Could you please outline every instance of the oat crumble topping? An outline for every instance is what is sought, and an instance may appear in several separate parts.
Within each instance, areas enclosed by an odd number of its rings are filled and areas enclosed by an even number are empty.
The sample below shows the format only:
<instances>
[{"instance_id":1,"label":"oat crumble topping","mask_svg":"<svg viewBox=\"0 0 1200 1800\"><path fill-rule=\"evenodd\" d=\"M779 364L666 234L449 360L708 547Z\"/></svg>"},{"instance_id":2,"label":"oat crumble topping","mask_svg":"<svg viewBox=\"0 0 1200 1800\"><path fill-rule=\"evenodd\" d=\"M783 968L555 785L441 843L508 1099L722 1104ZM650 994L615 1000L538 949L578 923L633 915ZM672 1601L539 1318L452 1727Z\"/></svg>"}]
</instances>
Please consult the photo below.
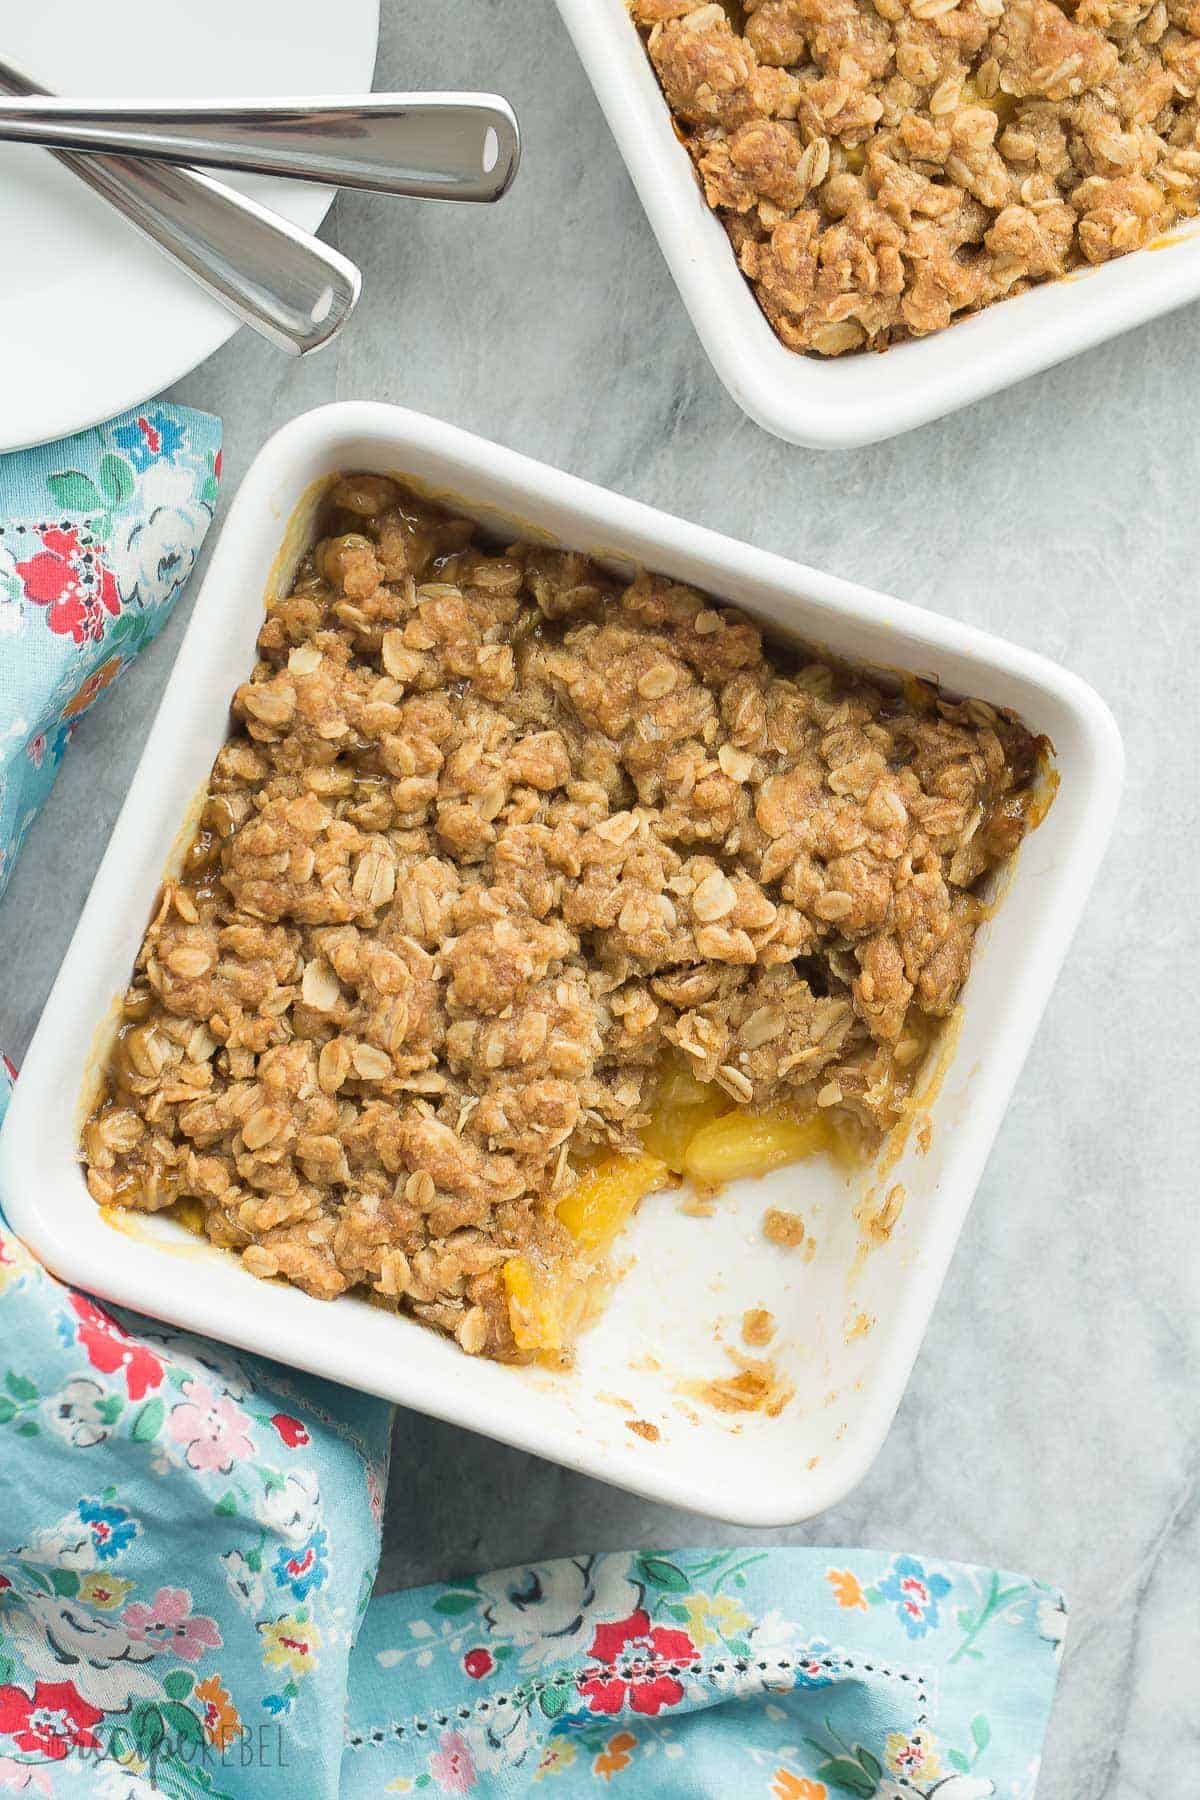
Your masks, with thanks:
<instances>
[{"instance_id":1,"label":"oat crumble topping","mask_svg":"<svg viewBox=\"0 0 1200 1800\"><path fill-rule=\"evenodd\" d=\"M328 528L286 596L269 603L254 671L233 697L233 734L215 761L197 835L178 879L168 880L136 964L103 1091L83 1134L89 1186L98 1203L154 1211L172 1206L255 1272L330 1298L355 1288L453 1335L467 1353L518 1359L501 1273L514 1252L551 1271L579 1252L555 1211L597 1153L638 1150L666 1051L741 1108L832 1109L875 1141L902 1115L935 1023L951 1012L967 972L985 879L1028 829L1043 747L1016 718L912 680L894 692L851 669L766 648L751 621L703 594L646 572L625 583L574 554L520 544L498 553L472 523L418 501L383 477L350 475L332 489Z\"/></svg>"},{"instance_id":2,"label":"oat crumble topping","mask_svg":"<svg viewBox=\"0 0 1200 1800\"><path fill-rule=\"evenodd\" d=\"M746 0L742 7L695 0L629 0L684 143L771 325L788 348L833 356L939 330L956 318L1050 278L1143 247L1200 206L1200 0L787 0Z\"/></svg>"}]
</instances>

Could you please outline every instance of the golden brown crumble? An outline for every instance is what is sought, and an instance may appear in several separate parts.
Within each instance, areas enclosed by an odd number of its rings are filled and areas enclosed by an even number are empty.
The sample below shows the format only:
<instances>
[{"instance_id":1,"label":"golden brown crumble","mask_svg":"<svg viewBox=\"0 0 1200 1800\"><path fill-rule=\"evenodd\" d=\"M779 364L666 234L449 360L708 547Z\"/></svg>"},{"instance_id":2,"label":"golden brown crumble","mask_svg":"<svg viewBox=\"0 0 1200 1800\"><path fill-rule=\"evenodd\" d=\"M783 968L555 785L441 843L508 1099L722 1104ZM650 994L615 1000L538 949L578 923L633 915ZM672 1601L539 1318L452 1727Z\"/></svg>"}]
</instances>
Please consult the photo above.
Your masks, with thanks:
<instances>
[{"instance_id":1,"label":"golden brown crumble","mask_svg":"<svg viewBox=\"0 0 1200 1800\"><path fill-rule=\"evenodd\" d=\"M649 573L619 582L578 555L519 544L498 553L471 523L417 501L380 476L345 476L331 491L329 527L286 596L269 602L254 672L233 698L233 734L214 763L199 830L179 878L168 881L138 957L105 1087L83 1138L94 1199L150 1212L174 1205L260 1277L282 1277L323 1298L358 1288L453 1335L466 1352L516 1358L502 1269L519 1252L525 1277L568 1264L574 1246L555 1211L596 1152L637 1150L666 1048L742 1108L834 1109L876 1140L902 1115L935 1023L955 1006L984 904L975 891L1026 830L1042 747L1014 717L911 681L899 692L817 657L779 656L747 619L701 593Z\"/></svg>"},{"instance_id":2,"label":"golden brown crumble","mask_svg":"<svg viewBox=\"0 0 1200 1800\"><path fill-rule=\"evenodd\" d=\"M1200 0L754 0L725 7L702 0L629 0L682 138L770 323L788 348L835 355L941 329L954 319L1042 281L1144 246L1200 206Z\"/></svg>"}]
</instances>

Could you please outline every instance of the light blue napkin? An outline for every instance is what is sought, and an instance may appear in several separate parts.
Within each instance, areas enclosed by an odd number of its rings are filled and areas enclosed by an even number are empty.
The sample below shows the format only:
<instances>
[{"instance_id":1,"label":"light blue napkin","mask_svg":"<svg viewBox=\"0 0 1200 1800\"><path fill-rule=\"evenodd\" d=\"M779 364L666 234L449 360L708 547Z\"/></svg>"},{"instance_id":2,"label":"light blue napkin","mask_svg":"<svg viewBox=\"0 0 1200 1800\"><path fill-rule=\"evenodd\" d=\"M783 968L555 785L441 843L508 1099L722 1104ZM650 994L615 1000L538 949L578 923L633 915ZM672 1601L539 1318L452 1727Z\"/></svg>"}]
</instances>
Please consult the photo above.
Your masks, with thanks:
<instances>
[{"instance_id":1,"label":"light blue napkin","mask_svg":"<svg viewBox=\"0 0 1200 1800\"><path fill-rule=\"evenodd\" d=\"M80 718L160 629L191 570L213 515L220 472L221 427L217 418L156 403L51 445L0 456L0 895L6 886L22 842L53 781L67 743Z\"/></svg>"},{"instance_id":2,"label":"light blue napkin","mask_svg":"<svg viewBox=\"0 0 1200 1800\"><path fill-rule=\"evenodd\" d=\"M630 1800L830 1800L847 1794L865 1800L1031 1800L1066 1626L1063 1597L1033 1580L924 1555L808 1548L588 1554L369 1601L378 1558L391 1411L385 1404L103 1305L51 1278L5 1229L0 1192L0 1792L90 1800L149 1800L150 1795L306 1800L399 1794L564 1797L615 1789ZM217 421L160 406L0 465L0 880L49 784L72 724L156 630L189 571L211 514L219 468ZM0 1064L0 1117L13 1071Z\"/></svg>"}]
</instances>

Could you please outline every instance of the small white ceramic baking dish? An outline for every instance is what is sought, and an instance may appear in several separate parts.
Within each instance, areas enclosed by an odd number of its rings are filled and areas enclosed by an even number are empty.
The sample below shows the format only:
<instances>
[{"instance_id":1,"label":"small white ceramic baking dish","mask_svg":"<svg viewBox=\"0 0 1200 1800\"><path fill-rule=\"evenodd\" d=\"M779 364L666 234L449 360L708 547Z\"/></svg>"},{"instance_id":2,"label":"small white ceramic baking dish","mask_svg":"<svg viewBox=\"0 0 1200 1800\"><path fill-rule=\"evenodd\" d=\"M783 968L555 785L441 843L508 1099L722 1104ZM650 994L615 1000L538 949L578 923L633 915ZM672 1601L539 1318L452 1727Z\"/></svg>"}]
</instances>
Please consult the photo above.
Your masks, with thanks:
<instances>
[{"instance_id":1,"label":"small white ceramic baking dish","mask_svg":"<svg viewBox=\"0 0 1200 1800\"><path fill-rule=\"evenodd\" d=\"M388 406L345 403L299 417L263 448L232 505L143 757L21 1074L0 1146L0 1197L12 1226L55 1273L104 1297L426 1411L661 1500L753 1525L794 1522L835 1502L863 1475L886 1435L1003 1111L1092 881L1114 816L1123 765L1118 733L1102 701L1078 679L1030 652L659 513L430 419ZM840 655L940 678L949 689L1012 707L1055 744L1062 786L1046 820L1024 845L1005 899L980 936L953 1058L929 1104L929 1149L908 1148L885 1179L908 1193L898 1226L884 1247L861 1254L853 1191L831 1167L814 1160L729 1190L710 1219L684 1216L673 1194L647 1200L623 1244L632 1264L567 1374L473 1362L435 1333L349 1297L325 1305L290 1287L254 1281L231 1255L196 1241L171 1221L133 1215L117 1230L90 1200L76 1154L81 1093L111 1037L114 997L123 992L162 874L182 852L181 833L227 730L229 697L252 665L264 591L287 581L309 535L323 480L346 468L396 473L480 519L504 541L530 534L630 567L644 564L737 602L782 636L799 635ZM780 1323L771 1356L796 1395L777 1417L721 1415L695 1396L700 1383L730 1374L743 1309L765 1305ZM812 1261L764 1241L761 1212L782 1201L802 1211L817 1249Z\"/></svg>"},{"instance_id":2,"label":"small white ceramic baking dish","mask_svg":"<svg viewBox=\"0 0 1200 1800\"><path fill-rule=\"evenodd\" d=\"M789 352L775 337L737 263L722 226L707 207L687 152L678 140L652 66L623 0L556 0L691 317L717 373L736 402L762 427L787 441L816 448L848 448L879 441L945 415L1200 296L1200 230L1195 221L1162 240L1163 253L1143 251L1000 303L939 333L876 353L825 360Z\"/></svg>"}]
</instances>

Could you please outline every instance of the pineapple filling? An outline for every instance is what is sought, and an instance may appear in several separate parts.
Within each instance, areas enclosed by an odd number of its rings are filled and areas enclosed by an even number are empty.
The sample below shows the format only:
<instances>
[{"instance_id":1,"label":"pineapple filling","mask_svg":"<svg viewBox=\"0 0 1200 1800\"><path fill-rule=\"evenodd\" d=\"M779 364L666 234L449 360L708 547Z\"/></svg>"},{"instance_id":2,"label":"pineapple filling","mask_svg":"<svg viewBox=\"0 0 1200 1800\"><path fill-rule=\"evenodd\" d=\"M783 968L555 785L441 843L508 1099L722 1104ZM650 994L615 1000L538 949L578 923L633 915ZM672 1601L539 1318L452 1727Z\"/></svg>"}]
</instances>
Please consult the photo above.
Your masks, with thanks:
<instances>
[{"instance_id":1,"label":"pineapple filling","mask_svg":"<svg viewBox=\"0 0 1200 1800\"><path fill-rule=\"evenodd\" d=\"M610 1254L644 1197L687 1181L701 1194L713 1194L735 1180L764 1175L778 1168L824 1153L846 1172L861 1166L870 1150L853 1118L823 1109L800 1116L783 1108L756 1114L738 1106L717 1084L697 1081L685 1059L670 1054L660 1069L648 1124L640 1131L641 1153L603 1156L582 1168L577 1183L556 1206L556 1217L569 1233L576 1253L555 1266L538 1265L528 1254L510 1258L501 1269L512 1332L517 1347L551 1363L562 1359L611 1286Z\"/></svg>"}]
</instances>

